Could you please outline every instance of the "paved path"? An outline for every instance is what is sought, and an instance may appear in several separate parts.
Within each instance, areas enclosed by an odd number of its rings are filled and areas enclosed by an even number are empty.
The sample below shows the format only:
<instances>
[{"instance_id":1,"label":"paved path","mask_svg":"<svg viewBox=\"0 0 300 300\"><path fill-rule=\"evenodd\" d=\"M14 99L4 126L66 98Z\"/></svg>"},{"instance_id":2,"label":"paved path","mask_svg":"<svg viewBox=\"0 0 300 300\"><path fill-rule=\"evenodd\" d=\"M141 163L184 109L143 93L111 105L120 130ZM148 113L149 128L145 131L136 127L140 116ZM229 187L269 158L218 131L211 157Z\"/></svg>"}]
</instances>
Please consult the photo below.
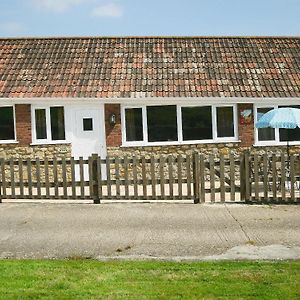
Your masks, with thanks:
<instances>
[{"instance_id":1,"label":"paved path","mask_svg":"<svg viewBox=\"0 0 300 300\"><path fill-rule=\"evenodd\" d=\"M113 258L126 259L172 259L176 260L213 259L240 259L244 258L255 259L300 259L300 206L253 206L229 204L224 205L162 204L105 204L101 205L81 204L22 204L2 203L0 207L0 258L63 258L88 257L100 259L109 259Z\"/></svg>"}]
</instances>

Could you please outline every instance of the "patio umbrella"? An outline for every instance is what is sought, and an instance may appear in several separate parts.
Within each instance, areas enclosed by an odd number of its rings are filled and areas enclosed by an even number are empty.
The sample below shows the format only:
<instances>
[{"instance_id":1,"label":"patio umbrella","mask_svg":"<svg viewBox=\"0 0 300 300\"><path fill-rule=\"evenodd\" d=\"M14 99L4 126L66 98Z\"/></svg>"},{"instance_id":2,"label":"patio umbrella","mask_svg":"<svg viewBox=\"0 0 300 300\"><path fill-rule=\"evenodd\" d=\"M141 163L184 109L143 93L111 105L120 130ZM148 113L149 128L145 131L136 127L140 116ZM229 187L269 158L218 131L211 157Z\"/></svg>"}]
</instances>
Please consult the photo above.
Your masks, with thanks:
<instances>
[{"instance_id":1,"label":"patio umbrella","mask_svg":"<svg viewBox=\"0 0 300 300\"><path fill-rule=\"evenodd\" d=\"M257 129L258 128L268 128L266 127L276 128L295 129L296 127L300 127L300 109L294 108L289 108L283 107L285 108L279 108L273 109L263 115L260 119L256 124Z\"/></svg>"},{"instance_id":2,"label":"patio umbrella","mask_svg":"<svg viewBox=\"0 0 300 300\"><path fill-rule=\"evenodd\" d=\"M295 129L296 127L300 127L300 109L287 107L282 107L284 108L279 108L273 109L264 114L259 120L256 124L257 129L258 128L265 128L269 127L274 128L291 129ZM288 137L287 143L287 147L288 157L289 155L289 139Z\"/></svg>"},{"instance_id":3,"label":"patio umbrella","mask_svg":"<svg viewBox=\"0 0 300 300\"><path fill-rule=\"evenodd\" d=\"M292 129L294 129L298 127L300 128L300 109L283 107L284 108L279 108L273 109L264 114L255 125L258 128L265 128L269 127L273 128ZM290 160L289 145L289 138L288 136L287 143L287 147L288 161ZM289 134L289 131L286 132Z\"/></svg>"}]
</instances>

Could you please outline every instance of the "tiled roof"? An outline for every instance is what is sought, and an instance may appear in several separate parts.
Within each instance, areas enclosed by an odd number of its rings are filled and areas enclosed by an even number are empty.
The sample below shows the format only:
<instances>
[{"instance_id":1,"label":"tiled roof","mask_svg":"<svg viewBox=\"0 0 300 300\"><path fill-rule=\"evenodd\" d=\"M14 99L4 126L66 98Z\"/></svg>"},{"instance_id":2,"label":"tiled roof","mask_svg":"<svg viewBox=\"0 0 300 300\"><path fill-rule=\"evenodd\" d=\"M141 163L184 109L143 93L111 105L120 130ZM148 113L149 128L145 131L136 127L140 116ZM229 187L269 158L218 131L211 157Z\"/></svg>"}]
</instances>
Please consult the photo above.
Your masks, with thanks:
<instances>
[{"instance_id":1,"label":"tiled roof","mask_svg":"<svg viewBox=\"0 0 300 300\"><path fill-rule=\"evenodd\" d=\"M107 37L75 38L40 38L0 39L0 97L97 97L101 98L116 97L269 97L300 97L300 37L117 37L111 38Z\"/></svg>"}]
</instances>

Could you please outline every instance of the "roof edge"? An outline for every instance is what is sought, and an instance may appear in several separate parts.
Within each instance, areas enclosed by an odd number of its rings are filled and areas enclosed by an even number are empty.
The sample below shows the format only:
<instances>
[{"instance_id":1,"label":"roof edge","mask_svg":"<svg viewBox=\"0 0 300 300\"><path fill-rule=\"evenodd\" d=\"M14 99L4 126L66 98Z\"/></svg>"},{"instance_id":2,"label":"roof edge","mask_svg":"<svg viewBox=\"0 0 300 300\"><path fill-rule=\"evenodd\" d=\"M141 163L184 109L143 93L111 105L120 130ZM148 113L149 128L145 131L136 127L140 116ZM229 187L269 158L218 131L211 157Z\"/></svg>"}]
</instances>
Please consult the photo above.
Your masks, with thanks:
<instances>
[{"instance_id":1,"label":"roof edge","mask_svg":"<svg viewBox=\"0 0 300 300\"><path fill-rule=\"evenodd\" d=\"M187 36L176 36L170 35L172 36L39 36L33 37L35 36L13 37L0 37L0 40L33 40L54 39L300 39L300 36L229 36L231 35L225 36Z\"/></svg>"}]
</instances>

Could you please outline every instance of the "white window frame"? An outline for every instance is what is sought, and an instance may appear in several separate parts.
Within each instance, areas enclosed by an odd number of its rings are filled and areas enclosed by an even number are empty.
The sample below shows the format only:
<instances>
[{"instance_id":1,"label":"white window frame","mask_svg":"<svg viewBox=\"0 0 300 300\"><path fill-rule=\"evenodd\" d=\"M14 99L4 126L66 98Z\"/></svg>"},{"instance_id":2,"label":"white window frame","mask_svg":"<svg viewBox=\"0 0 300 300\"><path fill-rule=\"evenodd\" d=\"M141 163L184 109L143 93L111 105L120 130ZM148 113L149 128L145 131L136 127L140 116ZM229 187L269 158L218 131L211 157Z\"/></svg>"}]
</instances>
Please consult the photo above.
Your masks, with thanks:
<instances>
[{"instance_id":1,"label":"white window frame","mask_svg":"<svg viewBox=\"0 0 300 300\"><path fill-rule=\"evenodd\" d=\"M32 144L36 145L43 144L61 144L68 143L67 139L66 126L66 109L64 105L51 105L47 106L43 105L32 105L31 108L32 129ZM53 107L63 107L64 111L64 119L65 125L64 123L65 135L65 139L63 140L52 140L51 135L52 137L51 126L51 121L50 108ZM46 130L47 138L45 139L37 139L36 134L36 127L35 110L37 110L38 109L44 109L46 113Z\"/></svg>"},{"instance_id":2,"label":"white window frame","mask_svg":"<svg viewBox=\"0 0 300 300\"><path fill-rule=\"evenodd\" d=\"M148 139L147 116L147 107L152 106L158 106L160 105L154 104L149 104L145 105L121 105L121 117L122 139L122 146L128 147L143 146L154 146L175 145L198 144L217 143L238 142L238 131L237 104L205 104L201 105L193 104L164 104L160 106L174 106L176 106L177 130L177 141L155 142L149 142ZM212 118L213 138L205 140L193 140L185 141L183 140L182 125L182 107L200 107L202 106L208 106L212 107ZM125 109L131 109L134 108L138 108L142 109L143 136L143 141L126 141L126 134ZM233 107L234 137L217 137L217 118L216 111L217 107Z\"/></svg>"},{"instance_id":3,"label":"white window frame","mask_svg":"<svg viewBox=\"0 0 300 300\"><path fill-rule=\"evenodd\" d=\"M14 139L8 140L1 140L0 138L0 144L7 144L18 143L17 140L16 123L16 122L15 105L0 105L0 108L5 107L11 107L13 108L13 112L14 128Z\"/></svg>"},{"instance_id":4,"label":"white window frame","mask_svg":"<svg viewBox=\"0 0 300 300\"><path fill-rule=\"evenodd\" d=\"M279 130L279 128L275 128L275 140L271 141L259 141L258 138L258 127L257 129L254 125L255 137L255 142L254 146L286 146L288 142L284 141L280 141ZM256 105L258 104L254 105L254 123L255 125L258 120L258 116L257 109L260 108L270 108L272 109L280 107L278 106L283 106L283 104L277 105ZM300 145L300 141L291 141L290 140L289 145ZM292 106L292 104L290 105L286 105L286 107L291 106Z\"/></svg>"},{"instance_id":5,"label":"white window frame","mask_svg":"<svg viewBox=\"0 0 300 300\"><path fill-rule=\"evenodd\" d=\"M213 109L211 109L212 118L212 139L200 140L195 140L183 141L183 137L181 136L181 145L182 144L194 144L219 143L236 142L238 141L238 137L237 135L238 131L237 120L238 122L237 115L237 107L236 105L228 104L216 104L212 105L206 104L204 105L180 105L180 116L181 130L181 134L182 135L182 123L181 108L186 107L204 107L209 106ZM217 112L217 107L232 107L233 109L234 134L234 136L232 137L218 137L217 134L217 117L216 110Z\"/></svg>"}]
</instances>

